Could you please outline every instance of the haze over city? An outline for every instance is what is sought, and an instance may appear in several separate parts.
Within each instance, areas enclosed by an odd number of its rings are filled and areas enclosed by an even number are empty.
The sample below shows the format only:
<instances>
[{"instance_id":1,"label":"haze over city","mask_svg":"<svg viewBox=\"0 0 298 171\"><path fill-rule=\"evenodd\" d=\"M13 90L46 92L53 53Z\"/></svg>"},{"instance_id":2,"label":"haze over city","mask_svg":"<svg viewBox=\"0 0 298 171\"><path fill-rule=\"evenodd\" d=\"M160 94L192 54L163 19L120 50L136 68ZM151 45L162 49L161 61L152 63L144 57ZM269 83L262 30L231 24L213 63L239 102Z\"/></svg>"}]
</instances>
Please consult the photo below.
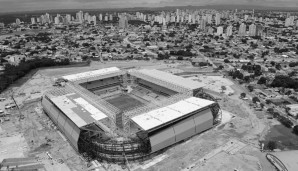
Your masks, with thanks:
<instances>
[{"instance_id":1,"label":"haze over city","mask_svg":"<svg viewBox=\"0 0 298 171\"><path fill-rule=\"evenodd\" d=\"M114 8L142 7L151 7L174 6L184 6L191 5L195 6L212 5L225 5L229 4L236 5L249 5L275 7L298 7L298 2L295 0L183 0L185 1L177 0L49 0L51 1L45 0L0 0L0 11L1 13L5 12L26 11L57 9L91 9Z\"/></svg>"}]
</instances>

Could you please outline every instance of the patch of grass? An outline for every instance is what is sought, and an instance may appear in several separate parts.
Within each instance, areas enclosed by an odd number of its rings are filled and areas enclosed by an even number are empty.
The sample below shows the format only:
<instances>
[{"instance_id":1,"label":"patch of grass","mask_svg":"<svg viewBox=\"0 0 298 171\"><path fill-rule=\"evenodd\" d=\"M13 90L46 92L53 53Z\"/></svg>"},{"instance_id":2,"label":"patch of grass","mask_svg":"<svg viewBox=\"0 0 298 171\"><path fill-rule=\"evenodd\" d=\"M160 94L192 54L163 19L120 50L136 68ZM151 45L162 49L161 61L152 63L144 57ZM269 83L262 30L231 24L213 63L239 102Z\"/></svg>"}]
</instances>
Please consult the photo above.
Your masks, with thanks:
<instances>
[{"instance_id":1,"label":"patch of grass","mask_svg":"<svg viewBox=\"0 0 298 171\"><path fill-rule=\"evenodd\" d=\"M276 141L277 143L278 148L282 149L297 150L298 150L298 136L293 133L292 134L292 129L286 127L282 125L276 125L271 128L269 133L265 136L265 140L264 142L265 144L269 142L270 141Z\"/></svg>"}]
</instances>

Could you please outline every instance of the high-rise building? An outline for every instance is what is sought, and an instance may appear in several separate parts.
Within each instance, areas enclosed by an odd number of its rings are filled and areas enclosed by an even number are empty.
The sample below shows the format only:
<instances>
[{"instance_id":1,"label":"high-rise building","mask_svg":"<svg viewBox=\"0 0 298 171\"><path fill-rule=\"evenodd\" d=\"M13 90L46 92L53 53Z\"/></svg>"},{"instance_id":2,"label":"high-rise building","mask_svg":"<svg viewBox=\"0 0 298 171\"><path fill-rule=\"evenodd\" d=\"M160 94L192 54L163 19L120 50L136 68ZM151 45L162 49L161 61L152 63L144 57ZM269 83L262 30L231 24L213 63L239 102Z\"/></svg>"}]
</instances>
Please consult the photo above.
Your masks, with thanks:
<instances>
[{"instance_id":1,"label":"high-rise building","mask_svg":"<svg viewBox=\"0 0 298 171\"><path fill-rule=\"evenodd\" d=\"M33 16L31 19L31 24L36 24L35 18Z\"/></svg>"},{"instance_id":2,"label":"high-rise building","mask_svg":"<svg viewBox=\"0 0 298 171\"><path fill-rule=\"evenodd\" d=\"M21 23L20 19L18 17L16 20L16 25L20 25Z\"/></svg>"},{"instance_id":3,"label":"high-rise building","mask_svg":"<svg viewBox=\"0 0 298 171\"><path fill-rule=\"evenodd\" d=\"M81 23L85 22L84 21L84 15L82 11L78 11L80 12L76 13L76 20Z\"/></svg>"},{"instance_id":4,"label":"high-rise building","mask_svg":"<svg viewBox=\"0 0 298 171\"><path fill-rule=\"evenodd\" d=\"M191 23L192 19L192 15L190 14L189 13L188 19L188 23Z\"/></svg>"},{"instance_id":5,"label":"high-rise building","mask_svg":"<svg viewBox=\"0 0 298 171\"><path fill-rule=\"evenodd\" d=\"M119 27L124 29L128 28L128 20L126 15L121 15L119 18Z\"/></svg>"},{"instance_id":6,"label":"high-rise building","mask_svg":"<svg viewBox=\"0 0 298 171\"><path fill-rule=\"evenodd\" d=\"M89 13L85 13L84 16L84 21L88 21L89 15L90 17Z\"/></svg>"},{"instance_id":7,"label":"high-rise building","mask_svg":"<svg viewBox=\"0 0 298 171\"><path fill-rule=\"evenodd\" d=\"M256 27L256 36L263 36L264 34L264 28L261 24L257 24Z\"/></svg>"},{"instance_id":8,"label":"high-rise building","mask_svg":"<svg viewBox=\"0 0 298 171\"><path fill-rule=\"evenodd\" d=\"M99 21L102 21L103 19L103 18L102 14L99 14Z\"/></svg>"},{"instance_id":9,"label":"high-rise building","mask_svg":"<svg viewBox=\"0 0 298 171\"><path fill-rule=\"evenodd\" d=\"M239 36L245 36L246 34L246 25L243 23L242 23L239 28L239 33L238 31Z\"/></svg>"},{"instance_id":10,"label":"high-rise building","mask_svg":"<svg viewBox=\"0 0 298 171\"><path fill-rule=\"evenodd\" d=\"M96 25L97 23L96 16L94 14L92 17L93 24Z\"/></svg>"},{"instance_id":11,"label":"high-rise building","mask_svg":"<svg viewBox=\"0 0 298 171\"><path fill-rule=\"evenodd\" d=\"M58 25L60 23L59 16L56 16L54 19L54 24Z\"/></svg>"},{"instance_id":12,"label":"high-rise building","mask_svg":"<svg viewBox=\"0 0 298 171\"><path fill-rule=\"evenodd\" d=\"M229 36L233 35L233 26L231 25L227 27L226 35Z\"/></svg>"},{"instance_id":13,"label":"high-rise building","mask_svg":"<svg viewBox=\"0 0 298 171\"><path fill-rule=\"evenodd\" d=\"M249 27L249 36L256 36L256 25L255 24L251 24Z\"/></svg>"},{"instance_id":14,"label":"high-rise building","mask_svg":"<svg viewBox=\"0 0 298 171\"><path fill-rule=\"evenodd\" d=\"M180 21L180 16L178 14L176 17L176 23L179 23Z\"/></svg>"},{"instance_id":15,"label":"high-rise building","mask_svg":"<svg viewBox=\"0 0 298 171\"><path fill-rule=\"evenodd\" d=\"M210 14L208 14L206 15L207 19L207 23L210 24L212 23L212 15Z\"/></svg>"},{"instance_id":16,"label":"high-rise building","mask_svg":"<svg viewBox=\"0 0 298 171\"><path fill-rule=\"evenodd\" d=\"M223 33L223 28L224 27L220 26L218 27L217 28L217 33L215 34L219 35L222 35Z\"/></svg>"},{"instance_id":17,"label":"high-rise building","mask_svg":"<svg viewBox=\"0 0 298 171\"><path fill-rule=\"evenodd\" d=\"M244 15L244 19L245 21L248 20L249 16L248 15Z\"/></svg>"},{"instance_id":18,"label":"high-rise building","mask_svg":"<svg viewBox=\"0 0 298 171\"><path fill-rule=\"evenodd\" d=\"M213 34L214 33L214 29L211 27L209 27L208 30L208 34Z\"/></svg>"},{"instance_id":19,"label":"high-rise building","mask_svg":"<svg viewBox=\"0 0 298 171\"><path fill-rule=\"evenodd\" d=\"M172 14L170 22L172 23L175 22L175 16L173 15Z\"/></svg>"},{"instance_id":20,"label":"high-rise building","mask_svg":"<svg viewBox=\"0 0 298 171\"><path fill-rule=\"evenodd\" d=\"M217 13L215 17L215 23L216 25L220 25L221 19L221 14L219 13Z\"/></svg>"},{"instance_id":21,"label":"high-rise building","mask_svg":"<svg viewBox=\"0 0 298 171\"><path fill-rule=\"evenodd\" d=\"M206 20L205 19L201 19L200 24L200 29L203 31L205 31L206 25Z\"/></svg>"},{"instance_id":22,"label":"high-rise building","mask_svg":"<svg viewBox=\"0 0 298 171\"><path fill-rule=\"evenodd\" d=\"M72 18L70 14L67 14L65 18L66 18L66 22L69 23L72 21Z\"/></svg>"},{"instance_id":23,"label":"high-rise building","mask_svg":"<svg viewBox=\"0 0 298 171\"><path fill-rule=\"evenodd\" d=\"M179 16L180 14L180 9L177 9L176 12L176 16Z\"/></svg>"}]
</instances>

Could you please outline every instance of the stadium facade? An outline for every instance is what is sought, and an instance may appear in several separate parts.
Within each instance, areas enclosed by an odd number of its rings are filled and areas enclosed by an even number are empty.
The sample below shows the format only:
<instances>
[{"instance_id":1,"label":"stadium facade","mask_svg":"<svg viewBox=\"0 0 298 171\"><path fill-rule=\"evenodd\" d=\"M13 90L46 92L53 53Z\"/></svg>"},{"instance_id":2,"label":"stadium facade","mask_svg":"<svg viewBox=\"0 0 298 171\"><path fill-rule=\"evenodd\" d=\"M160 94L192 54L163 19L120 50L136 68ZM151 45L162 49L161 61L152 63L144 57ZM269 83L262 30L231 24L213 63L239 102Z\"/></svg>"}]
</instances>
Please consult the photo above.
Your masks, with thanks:
<instances>
[{"instance_id":1,"label":"stadium facade","mask_svg":"<svg viewBox=\"0 0 298 171\"><path fill-rule=\"evenodd\" d=\"M220 107L211 96L203 92L202 85L198 82L187 79L165 72L152 69L130 70L125 71L115 67L64 76L58 80L60 84L47 92L42 99L42 104L45 112L66 136L72 146L87 157L114 162L124 162L127 160L141 160L150 154L159 151L211 128L220 122L221 116Z\"/></svg>"}]
</instances>

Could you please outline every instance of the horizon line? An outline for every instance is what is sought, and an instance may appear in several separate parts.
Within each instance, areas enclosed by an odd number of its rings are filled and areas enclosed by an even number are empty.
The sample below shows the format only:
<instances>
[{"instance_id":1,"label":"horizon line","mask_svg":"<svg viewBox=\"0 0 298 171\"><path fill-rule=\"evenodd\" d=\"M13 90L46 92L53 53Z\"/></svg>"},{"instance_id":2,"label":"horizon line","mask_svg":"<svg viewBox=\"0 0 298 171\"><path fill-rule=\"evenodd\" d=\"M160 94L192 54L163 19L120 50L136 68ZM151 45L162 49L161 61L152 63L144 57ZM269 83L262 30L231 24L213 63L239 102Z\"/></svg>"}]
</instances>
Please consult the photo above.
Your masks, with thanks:
<instances>
[{"instance_id":1,"label":"horizon line","mask_svg":"<svg viewBox=\"0 0 298 171\"><path fill-rule=\"evenodd\" d=\"M139 8L151 9L172 8L178 8L197 7L201 7L216 6L220 7L221 6L227 6L231 8L234 6L239 6L240 8L238 9L252 9L265 8L265 9L262 10L266 10L266 8L269 8L267 10L280 9L287 10L285 9L293 10L297 10L298 13L298 7L283 7L269 6L259 5L239 4L212 4L208 5L186 5L182 6L176 5L170 6L150 7L141 7L143 6L135 7L115 7L95 8L63 8L51 9L31 10L27 10L21 11L23 10L18 11L4 12L0 12L0 14L8 14L21 13L40 12L52 11L67 10L82 10L80 11L87 10L122 10L120 9L127 10L131 10ZM251 7L256 7L254 8Z\"/></svg>"}]
</instances>

